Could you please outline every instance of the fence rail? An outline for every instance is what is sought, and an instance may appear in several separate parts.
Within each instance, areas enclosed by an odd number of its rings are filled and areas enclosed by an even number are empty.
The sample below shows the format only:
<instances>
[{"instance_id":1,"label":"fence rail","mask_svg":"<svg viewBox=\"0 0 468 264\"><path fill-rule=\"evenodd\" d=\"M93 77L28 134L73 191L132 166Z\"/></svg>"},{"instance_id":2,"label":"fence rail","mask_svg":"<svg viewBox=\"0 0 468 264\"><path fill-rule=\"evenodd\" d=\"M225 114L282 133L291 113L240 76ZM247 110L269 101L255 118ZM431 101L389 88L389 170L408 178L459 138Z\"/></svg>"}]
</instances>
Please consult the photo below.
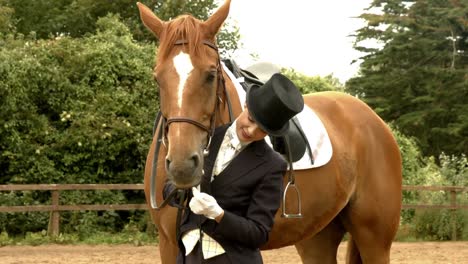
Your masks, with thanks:
<instances>
[{"instance_id":1,"label":"fence rail","mask_svg":"<svg viewBox=\"0 0 468 264\"><path fill-rule=\"evenodd\" d=\"M93 211L110 210L148 210L147 204L126 204L76 205L64 205L60 204L60 191L81 190L144 190L144 184L30 184L22 185L12 184L10 185L0 185L0 191L51 191L52 197L50 205L3 206L0 206L0 213L5 212L51 212L49 223L49 234L54 235L59 235L60 215L60 211L80 211L89 210ZM450 204L446 205L422 204L403 204L402 209L452 209L452 239L456 240L456 226L455 217L456 210L464 209L468 209L468 205L457 203L457 193L462 192L468 192L468 187L452 186L416 186L404 185L402 191L443 191L450 192Z\"/></svg>"},{"instance_id":2,"label":"fence rail","mask_svg":"<svg viewBox=\"0 0 468 264\"><path fill-rule=\"evenodd\" d=\"M15 206L0 206L0 212L51 212L49 223L48 233L51 235L58 235L60 232L60 211L86 211L125 210L147 210L148 208L146 204L107 204L93 205L89 204L79 205L60 205L60 191L83 190L144 190L144 184L34 184L18 185L12 184L10 185L0 185L0 191L51 191L51 205L37 205Z\"/></svg>"},{"instance_id":3,"label":"fence rail","mask_svg":"<svg viewBox=\"0 0 468 264\"><path fill-rule=\"evenodd\" d=\"M464 204L464 205L457 203L457 192L468 192L468 187L454 186L407 186L403 186L403 191L444 191L450 193L450 205L430 204L406 204L402 205L402 209L451 209L450 221L452 234L451 237L453 241L457 241L456 216L456 211L460 209L468 209L468 205Z\"/></svg>"},{"instance_id":4,"label":"fence rail","mask_svg":"<svg viewBox=\"0 0 468 264\"><path fill-rule=\"evenodd\" d=\"M460 209L468 209L468 205L466 204L463 205L458 203L457 202L456 196L458 192L468 192L468 187L454 186L423 186L403 185L403 191L441 191L450 192L450 205L436 204L406 204L402 205L402 209Z\"/></svg>"}]
</instances>

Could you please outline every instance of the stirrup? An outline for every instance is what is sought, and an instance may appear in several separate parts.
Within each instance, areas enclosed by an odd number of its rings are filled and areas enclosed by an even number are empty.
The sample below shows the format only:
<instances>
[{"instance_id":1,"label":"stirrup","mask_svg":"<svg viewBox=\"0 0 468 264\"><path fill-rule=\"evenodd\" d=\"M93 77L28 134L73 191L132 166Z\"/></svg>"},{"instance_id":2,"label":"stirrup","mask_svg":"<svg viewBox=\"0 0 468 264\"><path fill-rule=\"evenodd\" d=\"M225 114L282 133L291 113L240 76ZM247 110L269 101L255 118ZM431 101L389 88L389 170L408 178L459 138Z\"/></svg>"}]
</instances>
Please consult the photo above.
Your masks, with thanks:
<instances>
[{"instance_id":1,"label":"stirrup","mask_svg":"<svg viewBox=\"0 0 468 264\"><path fill-rule=\"evenodd\" d=\"M301 201L299 189L297 187L294 182L288 182L288 184L287 184L283 194L282 209L282 215L280 216L287 218L301 218L303 217L301 211ZM286 197L289 187L292 187L295 191L298 202L297 214L290 214L286 213Z\"/></svg>"},{"instance_id":2,"label":"stirrup","mask_svg":"<svg viewBox=\"0 0 468 264\"><path fill-rule=\"evenodd\" d=\"M284 190L282 204L282 215L280 216L287 218L301 218L303 217L301 211L302 206L301 205L301 198L299 190L295 183L295 176L293 172L293 165L292 156L290 148L289 138L285 136L284 140L285 139L286 148L288 151L288 158L289 168L288 183L285 188ZM296 199L298 200L298 204L297 213L295 214L290 214L286 213L286 198L288 190L291 186L295 191L296 195Z\"/></svg>"}]
</instances>

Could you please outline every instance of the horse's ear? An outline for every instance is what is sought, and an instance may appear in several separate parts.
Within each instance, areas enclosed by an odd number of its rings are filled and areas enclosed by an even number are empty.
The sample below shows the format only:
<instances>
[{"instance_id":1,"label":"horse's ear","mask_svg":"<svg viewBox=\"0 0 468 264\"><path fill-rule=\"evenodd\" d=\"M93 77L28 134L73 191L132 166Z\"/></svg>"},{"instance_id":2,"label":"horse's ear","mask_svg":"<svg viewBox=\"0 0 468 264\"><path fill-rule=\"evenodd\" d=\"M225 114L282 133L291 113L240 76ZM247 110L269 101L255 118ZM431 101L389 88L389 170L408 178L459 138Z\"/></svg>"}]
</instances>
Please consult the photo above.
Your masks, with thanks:
<instances>
[{"instance_id":1,"label":"horse's ear","mask_svg":"<svg viewBox=\"0 0 468 264\"><path fill-rule=\"evenodd\" d=\"M206 27L207 25L208 37L210 38L214 38L216 34L217 34L223 23L226 19L229 13L229 11L231 0L226 0L224 4L205 22Z\"/></svg>"},{"instance_id":2,"label":"horse's ear","mask_svg":"<svg viewBox=\"0 0 468 264\"><path fill-rule=\"evenodd\" d=\"M164 21L160 20L147 6L137 1L137 5L140 13L140 17L143 23L149 30L153 32L154 35L158 38L159 38L164 27Z\"/></svg>"}]
</instances>

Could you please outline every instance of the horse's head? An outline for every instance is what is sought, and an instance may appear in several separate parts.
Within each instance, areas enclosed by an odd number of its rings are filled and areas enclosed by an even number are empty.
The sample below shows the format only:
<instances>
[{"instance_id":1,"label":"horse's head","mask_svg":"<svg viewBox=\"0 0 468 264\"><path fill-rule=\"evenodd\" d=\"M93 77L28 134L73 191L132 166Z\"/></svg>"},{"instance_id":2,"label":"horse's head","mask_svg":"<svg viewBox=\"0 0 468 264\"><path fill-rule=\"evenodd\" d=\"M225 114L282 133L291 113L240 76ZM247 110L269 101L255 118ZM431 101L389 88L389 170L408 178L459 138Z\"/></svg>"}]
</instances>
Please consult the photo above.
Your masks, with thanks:
<instances>
[{"instance_id":1,"label":"horse's head","mask_svg":"<svg viewBox=\"0 0 468 264\"><path fill-rule=\"evenodd\" d=\"M167 177L178 187L187 188L197 185L200 181L203 174L203 155L209 144L215 126L218 100L224 89L219 54L215 45L215 37L227 16L229 11L230 0L227 0L207 21L200 21L189 15L180 16L173 20L165 22L160 19L147 7L142 4L138 3L141 18L144 24L160 40L156 66L153 71L154 78L159 85L160 107L163 117L164 134L163 140L167 149L166 164Z\"/></svg>"}]
</instances>

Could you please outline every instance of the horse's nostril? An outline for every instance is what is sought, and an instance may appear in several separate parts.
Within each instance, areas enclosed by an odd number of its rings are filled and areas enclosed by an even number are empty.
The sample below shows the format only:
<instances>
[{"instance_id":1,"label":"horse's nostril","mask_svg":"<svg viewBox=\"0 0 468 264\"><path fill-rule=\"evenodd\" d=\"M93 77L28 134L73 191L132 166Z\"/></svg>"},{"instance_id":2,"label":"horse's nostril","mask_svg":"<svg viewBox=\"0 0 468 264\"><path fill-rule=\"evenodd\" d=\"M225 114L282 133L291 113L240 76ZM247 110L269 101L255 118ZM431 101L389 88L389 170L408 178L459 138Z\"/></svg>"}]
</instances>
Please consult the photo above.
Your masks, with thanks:
<instances>
[{"instance_id":1,"label":"horse's nostril","mask_svg":"<svg viewBox=\"0 0 468 264\"><path fill-rule=\"evenodd\" d=\"M169 169L170 167L171 161L167 158L166 157L165 162L166 169Z\"/></svg>"},{"instance_id":2,"label":"horse's nostril","mask_svg":"<svg viewBox=\"0 0 468 264\"><path fill-rule=\"evenodd\" d=\"M199 166L200 162L200 156L198 154L194 154L191 159L193 163L193 167L196 168Z\"/></svg>"}]
</instances>

